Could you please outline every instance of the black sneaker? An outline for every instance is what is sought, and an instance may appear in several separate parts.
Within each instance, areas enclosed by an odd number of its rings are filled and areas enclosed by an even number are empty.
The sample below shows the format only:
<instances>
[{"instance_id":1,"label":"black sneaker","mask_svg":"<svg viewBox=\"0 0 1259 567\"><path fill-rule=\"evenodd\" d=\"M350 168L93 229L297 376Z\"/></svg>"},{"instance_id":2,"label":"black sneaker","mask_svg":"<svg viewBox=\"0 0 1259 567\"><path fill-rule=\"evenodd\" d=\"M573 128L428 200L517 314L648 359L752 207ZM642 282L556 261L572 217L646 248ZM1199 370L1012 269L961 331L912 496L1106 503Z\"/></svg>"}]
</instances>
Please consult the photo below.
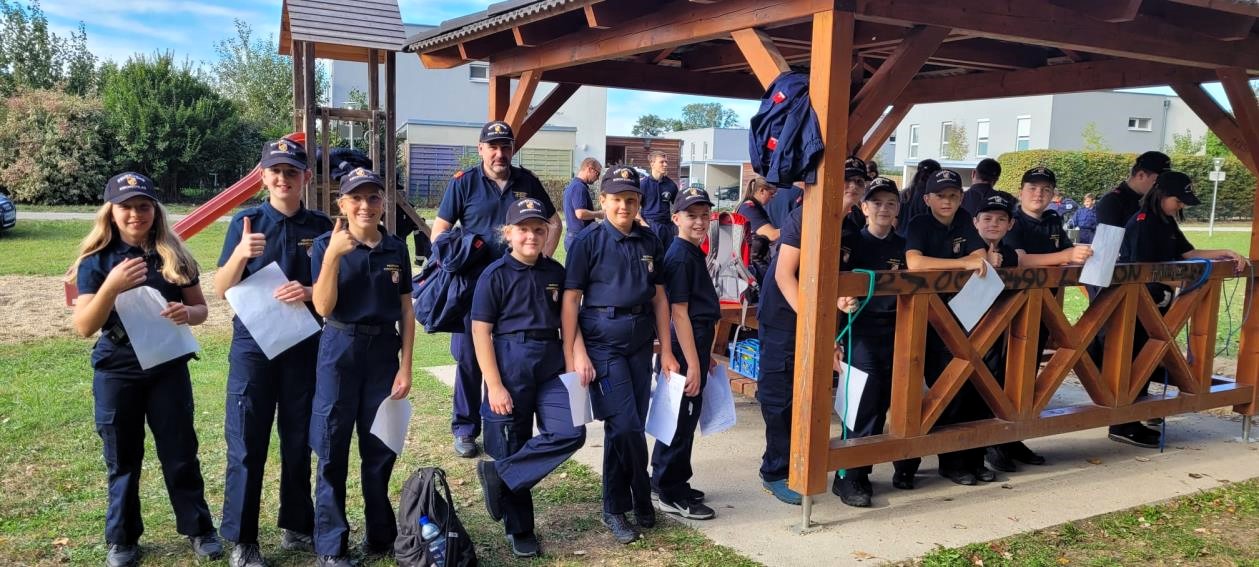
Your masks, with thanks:
<instances>
[{"instance_id":1,"label":"black sneaker","mask_svg":"<svg viewBox=\"0 0 1259 567\"><path fill-rule=\"evenodd\" d=\"M715 517L715 511L697 500L689 499L682 501L674 502L662 497L657 503L660 511L665 513L692 520L708 520Z\"/></svg>"},{"instance_id":2,"label":"black sneaker","mask_svg":"<svg viewBox=\"0 0 1259 567\"><path fill-rule=\"evenodd\" d=\"M654 528L657 522L654 508L648 508L643 510L635 510L634 513L635 522L640 528L649 529Z\"/></svg>"},{"instance_id":3,"label":"black sneaker","mask_svg":"<svg viewBox=\"0 0 1259 567\"><path fill-rule=\"evenodd\" d=\"M997 476L995 472L981 465L972 472L976 480L983 482L993 482L996 480Z\"/></svg>"},{"instance_id":4,"label":"black sneaker","mask_svg":"<svg viewBox=\"0 0 1259 567\"><path fill-rule=\"evenodd\" d=\"M1159 432L1149 429L1137 422L1132 422L1109 427L1108 437L1112 440L1145 448L1158 448L1161 436Z\"/></svg>"},{"instance_id":5,"label":"black sneaker","mask_svg":"<svg viewBox=\"0 0 1259 567\"><path fill-rule=\"evenodd\" d=\"M501 502L504 486L502 481L494 465L494 461L482 460L477 463L477 473L483 492L486 509L493 520L501 521L503 517Z\"/></svg>"},{"instance_id":6,"label":"black sneaker","mask_svg":"<svg viewBox=\"0 0 1259 567\"><path fill-rule=\"evenodd\" d=\"M107 554L107 567L133 567L138 565L141 553L139 545L134 545L110 544Z\"/></svg>"},{"instance_id":7,"label":"black sneaker","mask_svg":"<svg viewBox=\"0 0 1259 567\"><path fill-rule=\"evenodd\" d=\"M360 542L359 548L360 552L366 561L370 561L381 558L388 557L392 558L393 552L393 546L388 544L376 546L365 539Z\"/></svg>"},{"instance_id":8,"label":"black sneaker","mask_svg":"<svg viewBox=\"0 0 1259 567\"><path fill-rule=\"evenodd\" d=\"M860 478L854 475L848 476L842 478L836 473L831 488L832 493L839 497L844 504L855 507L871 507L872 490L867 487L868 482L863 484Z\"/></svg>"},{"instance_id":9,"label":"black sneaker","mask_svg":"<svg viewBox=\"0 0 1259 567\"><path fill-rule=\"evenodd\" d=\"M338 556L321 555L316 558L316 567L353 567L347 556L342 555Z\"/></svg>"},{"instance_id":10,"label":"black sneaker","mask_svg":"<svg viewBox=\"0 0 1259 567\"><path fill-rule=\"evenodd\" d=\"M265 567L265 563L258 544L241 544L239 543L234 545L230 556L229 565L232 567Z\"/></svg>"},{"instance_id":11,"label":"black sneaker","mask_svg":"<svg viewBox=\"0 0 1259 567\"><path fill-rule=\"evenodd\" d=\"M913 490L915 487L915 473L904 471L896 471L893 476L892 483L895 488L903 490Z\"/></svg>"},{"instance_id":12,"label":"black sneaker","mask_svg":"<svg viewBox=\"0 0 1259 567\"><path fill-rule=\"evenodd\" d=\"M1012 459L1002 447L998 446L986 447L985 454L985 460L993 469L1003 472L1016 472L1017 468Z\"/></svg>"},{"instance_id":13,"label":"black sneaker","mask_svg":"<svg viewBox=\"0 0 1259 567\"><path fill-rule=\"evenodd\" d=\"M540 555L540 548L538 540L533 532L521 534L507 534L507 540L514 556L518 558L530 558Z\"/></svg>"},{"instance_id":14,"label":"black sneaker","mask_svg":"<svg viewBox=\"0 0 1259 567\"><path fill-rule=\"evenodd\" d=\"M199 559L219 560L223 555L223 547L215 531L213 530L200 535L188 537L191 547Z\"/></svg>"},{"instance_id":15,"label":"black sneaker","mask_svg":"<svg viewBox=\"0 0 1259 567\"><path fill-rule=\"evenodd\" d=\"M613 514L605 512L602 515L602 524L607 527L615 539L622 544L628 544L638 539L640 536L639 532L629 523L624 514Z\"/></svg>"},{"instance_id":16,"label":"black sneaker","mask_svg":"<svg viewBox=\"0 0 1259 567\"><path fill-rule=\"evenodd\" d=\"M460 457L465 458L475 458L479 453L479 448L473 436L456 436L453 445L454 452Z\"/></svg>"},{"instance_id":17,"label":"black sneaker","mask_svg":"<svg viewBox=\"0 0 1259 567\"><path fill-rule=\"evenodd\" d=\"M281 548L290 551L296 551L313 552L313 535L301 533L292 530L284 529L282 533Z\"/></svg>"},{"instance_id":18,"label":"black sneaker","mask_svg":"<svg viewBox=\"0 0 1259 567\"><path fill-rule=\"evenodd\" d=\"M971 486L976 485L978 481L973 473L969 471L962 471L943 469L939 469L940 476L946 478L959 485Z\"/></svg>"},{"instance_id":19,"label":"black sneaker","mask_svg":"<svg viewBox=\"0 0 1259 567\"><path fill-rule=\"evenodd\" d=\"M702 491L688 487L688 500L701 503L705 501L707 495ZM651 498L653 502L658 502L660 499L660 495L657 489L653 488L651 494Z\"/></svg>"},{"instance_id":20,"label":"black sneaker","mask_svg":"<svg viewBox=\"0 0 1259 567\"><path fill-rule=\"evenodd\" d=\"M1008 443L1002 446L1003 451L1013 459L1022 463L1032 465L1044 465L1046 462L1045 458L1031 450L1025 443L1020 441L1016 442Z\"/></svg>"}]
</instances>

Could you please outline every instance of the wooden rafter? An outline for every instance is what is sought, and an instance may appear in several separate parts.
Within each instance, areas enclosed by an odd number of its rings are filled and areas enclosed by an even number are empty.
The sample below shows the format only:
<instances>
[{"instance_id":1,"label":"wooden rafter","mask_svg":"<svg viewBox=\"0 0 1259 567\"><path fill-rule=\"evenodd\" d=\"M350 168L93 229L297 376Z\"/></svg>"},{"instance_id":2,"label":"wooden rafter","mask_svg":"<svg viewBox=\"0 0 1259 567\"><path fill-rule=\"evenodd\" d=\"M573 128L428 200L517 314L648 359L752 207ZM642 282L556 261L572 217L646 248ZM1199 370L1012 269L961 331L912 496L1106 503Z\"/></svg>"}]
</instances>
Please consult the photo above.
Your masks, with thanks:
<instances>
[{"instance_id":1,"label":"wooden rafter","mask_svg":"<svg viewBox=\"0 0 1259 567\"><path fill-rule=\"evenodd\" d=\"M555 113L578 89L580 85L575 83L560 83L545 97L514 132L516 146L520 147L525 145Z\"/></svg>"},{"instance_id":2,"label":"wooden rafter","mask_svg":"<svg viewBox=\"0 0 1259 567\"><path fill-rule=\"evenodd\" d=\"M766 33L752 28L747 28L732 32L732 37L763 87L767 89L780 74L790 71L790 66Z\"/></svg>"},{"instance_id":3,"label":"wooden rafter","mask_svg":"<svg viewBox=\"0 0 1259 567\"><path fill-rule=\"evenodd\" d=\"M1045 50L1034 46L1025 46L981 38L941 43L927 62L943 65L984 70L1013 70L1037 68L1045 65L1047 58ZM863 56L878 59L885 59L893 51L890 47L862 52Z\"/></svg>"},{"instance_id":4,"label":"wooden rafter","mask_svg":"<svg viewBox=\"0 0 1259 567\"><path fill-rule=\"evenodd\" d=\"M1183 102L1196 114L1221 141L1248 169L1259 176L1259 172L1247 147L1246 141L1234 117L1226 111L1198 84L1183 82L1174 82L1170 85Z\"/></svg>"},{"instance_id":5,"label":"wooden rafter","mask_svg":"<svg viewBox=\"0 0 1259 567\"><path fill-rule=\"evenodd\" d=\"M711 75L670 67L623 61L610 61L601 63L580 65L543 72L543 79L550 82L571 82L594 86L711 96L752 99L759 99L764 90L756 78L745 74L723 74L718 81Z\"/></svg>"},{"instance_id":6,"label":"wooden rafter","mask_svg":"<svg viewBox=\"0 0 1259 567\"><path fill-rule=\"evenodd\" d=\"M1110 0L1103 2L1094 2L1087 0L1050 0L1052 4L1073 10L1099 21L1115 23L1133 21L1137 17L1144 0Z\"/></svg>"},{"instance_id":7,"label":"wooden rafter","mask_svg":"<svg viewBox=\"0 0 1259 567\"><path fill-rule=\"evenodd\" d=\"M523 123L528 112L541 77L541 73L534 71L526 71L521 76L512 95L505 119L514 131L520 128Z\"/></svg>"},{"instance_id":8,"label":"wooden rafter","mask_svg":"<svg viewBox=\"0 0 1259 567\"><path fill-rule=\"evenodd\" d=\"M1170 2L1161 7L1161 18L1168 23L1194 34L1198 34L1222 41L1240 41L1249 38L1257 16L1246 16Z\"/></svg>"},{"instance_id":9,"label":"wooden rafter","mask_svg":"<svg viewBox=\"0 0 1259 567\"><path fill-rule=\"evenodd\" d=\"M949 33L949 29L927 26L914 29L869 80L853 100L850 119L850 128L846 148L853 149L860 145L862 138L892 101L898 98L927 60Z\"/></svg>"},{"instance_id":10,"label":"wooden rafter","mask_svg":"<svg viewBox=\"0 0 1259 567\"><path fill-rule=\"evenodd\" d=\"M510 102L511 88L511 81L509 77L493 74L490 75L488 89L488 103L489 107L488 114L490 120L502 120L506 119Z\"/></svg>"},{"instance_id":11,"label":"wooden rafter","mask_svg":"<svg viewBox=\"0 0 1259 567\"><path fill-rule=\"evenodd\" d=\"M1169 0L1169 1L1185 5L1211 9L1251 17L1259 17L1259 5L1252 2L1239 2L1235 0Z\"/></svg>"},{"instance_id":12,"label":"wooden rafter","mask_svg":"<svg viewBox=\"0 0 1259 567\"><path fill-rule=\"evenodd\" d=\"M889 112L885 114L861 143L860 147L854 152L857 157L863 160L868 161L874 157L877 152L895 132L897 128L914 105L910 104L897 102L893 104Z\"/></svg>"}]
</instances>

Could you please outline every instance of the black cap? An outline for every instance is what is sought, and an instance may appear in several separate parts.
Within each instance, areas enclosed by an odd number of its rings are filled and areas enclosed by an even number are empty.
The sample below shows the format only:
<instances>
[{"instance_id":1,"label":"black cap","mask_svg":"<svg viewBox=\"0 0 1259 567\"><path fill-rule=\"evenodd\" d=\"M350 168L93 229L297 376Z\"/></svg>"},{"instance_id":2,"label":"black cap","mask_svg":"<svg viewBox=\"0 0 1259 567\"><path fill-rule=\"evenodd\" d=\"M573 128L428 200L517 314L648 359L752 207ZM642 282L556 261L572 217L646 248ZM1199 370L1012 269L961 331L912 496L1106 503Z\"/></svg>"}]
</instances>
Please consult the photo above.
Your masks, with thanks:
<instances>
[{"instance_id":1,"label":"black cap","mask_svg":"<svg viewBox=\"0 0 1259 567\"><path fill-rule=\"evenodd\" d=\"M876 193L883 192L899 197L899 190L893 180L885 177L877 177L870 182L867 188L862 200L867 201L871 199Z\"/></svg>"},{"instance_id":2,"label":"black cap","mask_svg":"<svg viewBox=\"0 0 1259 567\"><path fill-rule=\"evenodd\" d=\"M516 201L510 206L506 214L506 224L515 225L530 219L538 219L546 222L548 219L544 211L544 206L542 202L536 199L530 198L524 198Z\"/></svg>"},{"instance_id":3,"label":"black cap","mask_svg":"<svg viewBox=\"0 0 1259 567\"><path fill-rule=\"evenodd\" d=\"M992 211L1001 211L1012 217L1016 206L1016 199L1008 193L1001 191L995 191L978 209L975 214Z\"/></svg>"},{"instance_id":4,"label":"black cap","mask_svg":"<svg viewBox=\"0 0 1259 567\"><path fill-rule=\"evenodd\" d=\"M514 135L510 125L502 121L493 121L485 124L481 129L479 141L485 143L495 141L501 141L514 142Z\"/></svg>"},{"instance_id":5,"label":"black cap","mask_svg":"<svg viewBox=\"0 0 1259 567\"><path fill-rule=\"evenodd\" d=\"M347 173L341 178L339 190L339 194L347 194L364 185L373 184L383 190L385 185L381 177L371 170L360 167Z\"/></svg>"},{"instance_id":6,"label":"black cap","mask_svg":"<svg viewBox=\"0 0 1259 567\"><path fill-rule=\"evenodd\" d=\"M264 144L259 165L263 168L267 168L281 164L288 164L302 170L308 169L307 160L307 155L303 146L297 142L287 139L274 140Z\"/></svg>"},{"instance_id":7,"label":"black cap","mask_svg":"<svg viewBox=\"0 0 1259 567\"><path fill-rule=\"evenodd\" d=\"M639 176L637 172L634 168L622 165L606 170L601 180L600 189L603 194L614 194L629 191L642 194L639 184Z\"/></svg>"},{"instance_id":8,"label":"black cap","mask_svg":"<svg viewBox=\"0 0 1259 567\"><path fill-rule=\"evenodd\" d=\"M1039 181L1045 181L1056 187L1056 174L1051 170L1043 166L1039 166L1034 168L1027 170L1022 177L1021 183L1025 183Z\"/></svg>"},{"instance_id":9,"label":"black cap","mask_svg":"<svg viewBox=\"0 0 1259 567\"><path fill-rule=\"evenodd\" d=\"M105 187L103 199L108 202L117 204L136 196L146 196L156 202L161 202L158 198L155 185L152 180L145 175L133 172L125 172L115 176L108 181Z\"/></svg>"},{"instance_id":10,"label":"black cap","mask_svg":"<svg viewBox=\"0 0 1259 567\"><path fill-rule=\"evenodd\" d=\"M869 180L868 173L865 162L857 157L849 157L845 163L845 180L855 177L858 177L864 180Z\"/></svg>"},{"instance_id":11,"label":"black cap","mask_svg":"<svg viewBox=\"0 0 1259 567\"><path fill-rule=\"evenodd\" d=\"M962 181L960 175L952 170L943 169L932 174L926 184L926 193L936 193L949 188L953 188L962 189Z\"/></svg>"},{"instance_id":12,"label":"black cap","mask_svg":"<svg viewBox=\"0 0 1259 567\"><path fill-rule=\"evenodd\" d=\"M1163 172L1159 175L1153 188L1160 189L1165 196L1172 196L1177 197L1186 205L1191 206L1198 205L1202 202L1194 192L1191 178L1187 175L1178 171L1171 170Z\"/></svg>"},{"instance_id":13,"label":"black cap","mask_svg":"<svg viewBox=\"0 0 1259 567\"><path fill-rule=\"evenodd\" d=\"M714 203L710 199L708 192L702 188L692 187L679 192L674 201L671 210L675 213L684 211L691 206L699 204L706 204L713 207Z\"/></svg>"},{"instance_id":14,"label":"black cap","mask_svg":"<svg viewBox=\"0 0 1259 567\"><path fill-rule=\"evenodd\" d=\"M1142 170L1155 173L1162 173L1171 169L1171 158L1162 152L1154 151L1147 151L1138 156L1134 164L1133 169Z\"/></svg>"},{"instance_id":15,"label":"black cap","mask_svg":"<svg viewBox=\"0 0 1259 567\"><path fill-rule=\"evenodd\" d=\"M993 181L994 182L999 178L1002 172L1002 168L1000 164L997 160L990 158L985 158L976 165L975 171L982 177Z\"/></svg>"}]
</instances>

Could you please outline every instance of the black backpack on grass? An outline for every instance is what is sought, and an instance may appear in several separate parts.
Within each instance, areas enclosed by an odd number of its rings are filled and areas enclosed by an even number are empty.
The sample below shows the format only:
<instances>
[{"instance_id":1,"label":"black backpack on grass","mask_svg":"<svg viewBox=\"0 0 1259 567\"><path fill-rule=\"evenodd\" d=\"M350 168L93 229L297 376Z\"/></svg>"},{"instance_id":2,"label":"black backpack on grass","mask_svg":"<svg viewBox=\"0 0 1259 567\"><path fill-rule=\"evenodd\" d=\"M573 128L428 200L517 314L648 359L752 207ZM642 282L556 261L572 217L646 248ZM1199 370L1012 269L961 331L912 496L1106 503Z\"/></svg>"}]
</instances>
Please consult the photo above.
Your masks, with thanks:
<instances>
[{"instance_id":1,"label":"black backpack on grass","mask_svg":"<svg viewBox=\"0 0 1259 567\"><path fill-rule=\"evenodd\" d=\"M478 563L474 544L454 511L451 495L445 472L438 467L425 467L415 471L403 486L398 511L398 533L394 548L394 556L398 565L404 567L429 567L433 565L427 543L423 540L419 523L421 516L426 516L444 530L446 540L445 563L439 567L475 567Z\"/></svg>"}]
</instances>

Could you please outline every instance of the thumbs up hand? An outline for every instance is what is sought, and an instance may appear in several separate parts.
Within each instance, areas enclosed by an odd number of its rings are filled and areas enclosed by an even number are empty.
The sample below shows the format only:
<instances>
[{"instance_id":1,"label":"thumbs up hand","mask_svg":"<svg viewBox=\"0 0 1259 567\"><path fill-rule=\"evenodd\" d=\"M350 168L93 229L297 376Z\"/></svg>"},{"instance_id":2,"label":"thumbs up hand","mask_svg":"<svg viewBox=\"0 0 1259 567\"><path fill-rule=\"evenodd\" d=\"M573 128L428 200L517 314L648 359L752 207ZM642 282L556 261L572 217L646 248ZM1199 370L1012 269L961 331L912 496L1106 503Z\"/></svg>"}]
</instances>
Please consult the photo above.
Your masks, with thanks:
<instances>
[{"instance_id":1,"label":"thumbs up hand","mask_svg":"<svg viewBox=\"0 0 1259 567\"><path fill-rule=\"evenodd\" d=\"M261 233L254 233L251 229L251 221L249 217L243 217L242 232L239 244L234 251L234 255L241 258L248 259L256 258L262 255L266 245L265 235Z\"/></svg>"},{"instance_id":2,"label":"thumbs up hand","mask_svg":"<svg viewBox=\"0 0 1259 567\"><path fill-rule=\"evenodd\" d=\"M996 245L996 243L990 243L987 253L987 259L988 263L995 267L1000 267L1003 262L1003 257Z\"/></svg>"},{"instance_id":3,"label":"thumbs up hand","mask_svg":"<svg viewBox=\"0 0 1259 567\"><path fill-rule=\"evenodd\" d=\"M337 258L339 258L351 252L358 243L351 234L341 218L337 217L329 242L327 253Z\"/></svg>"}]
</instances>

